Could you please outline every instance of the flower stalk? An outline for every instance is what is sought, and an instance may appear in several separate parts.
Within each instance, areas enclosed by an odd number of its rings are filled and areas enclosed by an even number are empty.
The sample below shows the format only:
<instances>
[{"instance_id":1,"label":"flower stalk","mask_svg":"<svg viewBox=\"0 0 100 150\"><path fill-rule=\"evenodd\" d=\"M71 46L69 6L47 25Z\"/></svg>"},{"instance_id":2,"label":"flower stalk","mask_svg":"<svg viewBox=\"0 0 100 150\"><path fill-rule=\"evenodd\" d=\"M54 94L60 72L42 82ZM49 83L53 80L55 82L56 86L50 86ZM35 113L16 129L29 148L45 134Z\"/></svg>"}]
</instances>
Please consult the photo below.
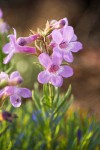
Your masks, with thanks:
<instances>
[{"instance_id":1,"label":"flower stalk","mask_svg":"<svg viewBox=\"0 0 100 150\"><path fill-rule=\"evenodd\" d=\"M54 94L54 86L53 88L52 84L49 83L49 89L50 101L50 107L52 113L53 106Z\"/></svg>"}]
</instances>

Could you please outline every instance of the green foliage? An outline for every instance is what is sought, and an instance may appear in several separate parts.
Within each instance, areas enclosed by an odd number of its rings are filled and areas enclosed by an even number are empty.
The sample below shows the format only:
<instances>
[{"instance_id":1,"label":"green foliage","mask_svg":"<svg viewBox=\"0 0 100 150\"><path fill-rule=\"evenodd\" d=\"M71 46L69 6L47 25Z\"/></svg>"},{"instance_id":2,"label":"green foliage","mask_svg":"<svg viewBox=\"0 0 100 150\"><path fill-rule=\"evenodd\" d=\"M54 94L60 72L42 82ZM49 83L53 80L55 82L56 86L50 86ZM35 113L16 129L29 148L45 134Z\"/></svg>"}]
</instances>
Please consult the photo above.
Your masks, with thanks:
<instances>
[{"instance_id":1,"label":"green foliage","mask_svg":"<svg viewBox=\"0 0 100 150\"><path fill-rule=\"evenodd\" d=\"M71 103L73 98L71 94L71 86L69 86L69 88L64 98L64 95L59 95L59 90L58 88L54 89L53 87L49 87L48 85L45 85L43 93L39 91L38 85L36 84L35 84L33 93L32 95L33 101L28 101L19 108L15 109L16 108L12 108L9 104L7 110L18 115L18 118L14 120L11 123L4 121L0 123L0 149L5 150L20 150L18 149L25 150L58 150L96 150L96 148L100 147L100 124L95 121L95 119L87 115L82 115L79 111L75 112L74 112L69 109L68 109ZM51 98L53 98L52 102L49 96L48 96L51 92ZM48 103L48 99L50 100ZM48 95L47 93L48 90Z\"/></svg>"}]
</instances>

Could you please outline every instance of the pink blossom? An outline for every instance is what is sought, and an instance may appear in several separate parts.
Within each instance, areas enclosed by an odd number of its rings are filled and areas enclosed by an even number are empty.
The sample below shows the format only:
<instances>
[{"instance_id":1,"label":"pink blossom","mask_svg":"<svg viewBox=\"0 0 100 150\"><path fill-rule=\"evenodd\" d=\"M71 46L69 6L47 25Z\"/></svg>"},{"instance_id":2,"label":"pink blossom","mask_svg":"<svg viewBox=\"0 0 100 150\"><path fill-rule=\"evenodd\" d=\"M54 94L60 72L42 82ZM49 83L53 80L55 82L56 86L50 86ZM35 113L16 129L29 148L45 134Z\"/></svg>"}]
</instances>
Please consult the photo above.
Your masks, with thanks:
<instances>
[{"instance_id":1,"label":"pink blossom","mask_svg":"<svg viewBox=\"0 0 100 150\"><path fill-rule=\"evenodd\" d=\"M74 61L73 60L73 57L72 52L78 52L81 48L82 50L82 45L81 43L77 41L77 38L75 34L74 35L74 31L72 27L70 26L66 26L65 28L57 30L58 29L53 30L52 35L52 40L50 44L53 48L54 53L55 52L58 52L60 55L61 53L61 55L65 61L70 62Z\"/></svg>"},{"instance_id":2,"label":"pink blossom","mask_svg":"<svg viewBox=\"0 0 100 150\"><path fill-rule=\"evenodd\" d=\"M38 81L43 84L49 83L49 82L53 85L58 87L62 86L63 82L63 77L67 78L73 75L73 69L70 67L66 65L65 66L61 66L62 60L62 59L59 54L56 53L52 55L52 58L49 57L51 56L47 55L49 54L43 53L39 55L39 61L41 65L44 65L42 66L46 69L45 70L39 73L38 77Z\"/></svg>"}]
</instances>

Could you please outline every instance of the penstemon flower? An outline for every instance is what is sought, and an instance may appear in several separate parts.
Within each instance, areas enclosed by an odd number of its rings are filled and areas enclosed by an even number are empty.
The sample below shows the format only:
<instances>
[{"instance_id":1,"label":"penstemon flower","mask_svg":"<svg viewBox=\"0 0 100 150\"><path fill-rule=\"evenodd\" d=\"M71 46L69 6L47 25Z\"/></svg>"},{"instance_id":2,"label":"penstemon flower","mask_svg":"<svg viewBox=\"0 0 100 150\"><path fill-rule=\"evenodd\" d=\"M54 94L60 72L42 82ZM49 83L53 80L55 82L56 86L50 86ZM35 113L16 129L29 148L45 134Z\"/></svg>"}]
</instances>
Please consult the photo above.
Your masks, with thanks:
<instances>
[{"instance_id":1,"label":"penstemon flower","mask_svg":"<svg viewBox=\"0 0 100 150\"><path fill-rule=\"evenodd\" d=\"M59 52L65 61L69 62L73 62L73 57L72 52L78 52L81 48L82 50L82 45L81 43L77 41L77 38L75 34L74 35L74 31L72 27L70 26L68 26L60 30L58 30L56 29L52 31L52 39L51 44L53 47L53 51L58 53Z\"/></svg>"},{"instance_id":2,"label":"penstemon flower","mask_svg":"<svg viewBox=\"0 0 100 150\"><path fill-rule=\"evenodd\" d=\"M13 106L15 107L19 107L21 104L21 98L24 97L22 98L27 98L31 97L31 92L30 90L26 88L23 88L15 87L19 84L23 82L21 81L23 81L21 76L20 75L18 71L13 72L10 76L10 79L9 77L6 73L2 72L0 75L0 85L6 86L4 87L0 90L0 98L2 99L6 99L4 98L10 97L10 101ZM7 84L3 85L4 83L4 81L6 81L5 83Z\"/></svg>"},{"instance_id":3,"label":"penstemon flower","mask_svg":"<svg viewBox=\"0 0 100 150\"><path fill-rule=\"evenodd\" d=\"M3 13L1 9L0 10L0 18L4 17L3 16Z\"/></svg>"},{"instance_id":4,"label":"penstemon flower","mask_svg":"<svg viewBox=\"0 0 100 150\"><path fill-rule=\"evenodd\" d=\"M11 74L9 78L8 74L4 73L6 72L1 72L0 75L0 88L2 88L4 86L11 85L12 86L17 85L23 82L23 80L18 71L16 71L12 73Z\"/></svg>"},{"instance_id":5,"label":"penstemon flower","mask_svg":"<svg viewBox=\"0 0 100 150\"><path fill-rule=\"evenodd\" d=\"M58 29L68 26L68 22L67 18L62 18L64 19L60 19L59 21L56 20L52 20L50 23L50 27L55 28L53 29Z\"/></svg>"},{"instance_id":6,"label":"penstemon flower","mask_svg":"<svg viewBox=\"0 0 100 150\"><path fill-rule=\"evenodd\" d=\"M19 37L17 40L17 44L21 46L23 46L29 44L30 44L34 41L39 37L39 34L34 34L36 35L32 35L28 37Z\"/></svg>"},{"instance_id":7,"label":"penstemon flower","mask_svg":"<svg viewBox=\"0 0 100 150\"><path fill-rule=\"evenodd\" d=\"M8 28L9 28L7 24L4 22L0 21L0 33L2 33L3 34L8 32Z\"/></svg>"},{"instance_id":8,"label":"penstemon flower","mask_svg":"<svg viewBox=\"0 0 100 150\"><path fill-rule=\"evenodd\" d=\"M48 54L44 53L43 53L39 55L39 61L41 65L44 65L42 66L46 69L45 70L39 73L38 77L38 81L43 84L47 83L51 83L53 85L58 87L62 86L63 82L63 77L67 78L73 75L73 69L70 67L66 65L65 66L61 66L62 61L62 57L59 56L59 54L55 53L51 56L53 57L51 59L50 56Z\"/></svg>"},{"instance_id":9,"label":"penstemon flower","mask_svg":"<svg viewBox=\"0 0 100 150\"><path fill-rule=\"evenodd\" d=\"M16 107L20 107L21 103L21 99L22 97L25 98L30 98L31 96L31 91L29 89L25 88L19 88L15 86L9 86L5 87L1 92L0 90L0 98L4 96L5 97L10 97L10 101L13 106Z\"/></svg>"},{"instance_id":10,"label":"penstemon flower","mask_svg":"<svg viewBox=\"0 0 100 150\"><path fill-rule=\"evenodd\" d=\"M2 16L3 18L3 13L1 9L0 10L0 33L3 34L7 32L8 32L9 26L8 27L7 23L4 22Z\"/></svg>"},{"instance_id":11,"label":"penstemon flower","mask_svg":"<svg viewBox=\"0 0 100 150\"><path fill-rule=\"evenodd\" d=\"M3 52L6 54L8 54L8 55L4 60L4 64L7 64L15 53L22 53L31 54L35 54L36 50L36 48L28 46L24 46L27 44L30 44L31 43L35 40L37 39L38 35L35 35L27 37L23 37L16 39L16 31L14 28L14 35L12 34L8 36L10 40L10 42L6 44L3 48Z\"/></svg>"}]
</instances>

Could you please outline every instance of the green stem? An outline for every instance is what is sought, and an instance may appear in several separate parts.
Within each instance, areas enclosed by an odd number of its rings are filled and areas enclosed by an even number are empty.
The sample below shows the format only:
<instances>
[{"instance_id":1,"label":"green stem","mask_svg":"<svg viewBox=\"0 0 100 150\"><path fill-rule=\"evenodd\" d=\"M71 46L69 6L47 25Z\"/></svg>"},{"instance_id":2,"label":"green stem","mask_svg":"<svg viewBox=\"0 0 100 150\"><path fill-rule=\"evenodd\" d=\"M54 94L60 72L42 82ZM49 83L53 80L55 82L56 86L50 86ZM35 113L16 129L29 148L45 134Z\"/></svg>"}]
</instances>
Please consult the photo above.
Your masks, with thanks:
<instances>
[{"instance_id":1,"label":"green stem","mask_svg":"<svg viewBox=\"0 0 100 150\"><path fill-rule=\"evenodd\" d=\"M50 83L49 86L49 90L50 102L50 106L51 112L53 108L53 104L54 94L54 88Z\"/></svg>"}]
</instances>

